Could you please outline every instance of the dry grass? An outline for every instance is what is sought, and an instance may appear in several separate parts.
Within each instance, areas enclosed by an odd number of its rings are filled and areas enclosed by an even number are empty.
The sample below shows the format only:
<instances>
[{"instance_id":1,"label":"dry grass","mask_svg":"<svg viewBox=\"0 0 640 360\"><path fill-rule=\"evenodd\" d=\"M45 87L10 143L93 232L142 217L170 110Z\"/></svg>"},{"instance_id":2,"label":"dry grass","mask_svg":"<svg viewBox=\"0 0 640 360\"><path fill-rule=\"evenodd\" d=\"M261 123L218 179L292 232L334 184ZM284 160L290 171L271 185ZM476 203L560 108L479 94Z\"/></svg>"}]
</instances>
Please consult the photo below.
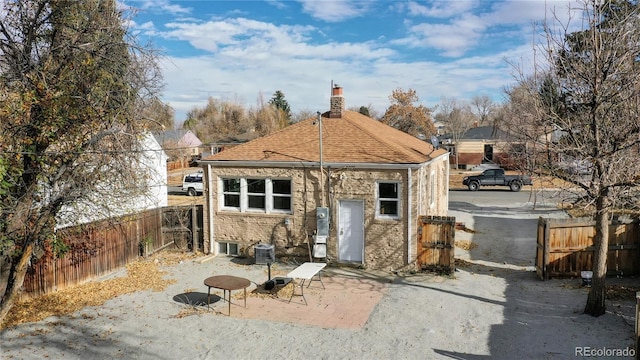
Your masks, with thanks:
<instances>
[{"instance_id":1,"label":"dry grass","mask_svg":"<svg viewBox=\"0 0 640 360\"><path fill-rule=\"evenodd\" d=\"M200 195L201 196L190 196L186 195L168 195L168 206L173 206L198 205L204 205L204 196Z\"/></svg>"},{"instance_id":2,"label":"dry grass","mask_svg":"<svg viewBox=\"0 0 640 360\"><path fill-rule=\"evenodd\" d=\"M8 328L23 323L39 321L51 316L60 316L70 314L87 306L100 306L110 299L125 294L143 290L162 291L176 280L163 280L164 272L159 268L163 266L176 264L189 258L193 258L197 255L186 253L163 252L152 257L135 262L126 266L127 276L107 280L99 282L92 282L70 287L56 292L16 302L5 318L0 328Z\"/></svg>"},{"instance_id":3,"label":"dry grass","mask_svg":"<svg viewBox=\"0 0 640 360\"><path fill-rule=\"evenodd\" d=\"M475 243L471 241L467 240L456 240L455 242L455 246L462 249L466 250L470 250L478 247L479 246Z\"/></svg>"},{"instance_id":4,"label":"dry grass","mask_svg":"<svg viewBox=\"0 0 640 360\"><path fill-rule=\"evenodd\" d=\"M259 285L252 291L248 293L248 296L262 298L271 298L275 297L286 298L290 298L294 291L294 283L290 281L287 285L280 287L276 287L270 290L266 290L264 287L264 284ZM243 296L242 294L238 294L239 297Z\"/></svg>"},{"instance_id":5,"label":"dry grass","mask_svg":"<svg viewBox=\"0 0 640 360\"><path fill-rule=\"evenodd\" d=\"M609 300L636 300L636 293L640 291L640 287L627 286L617 285L610 285L612 286L607 286L606 297Z\"/></svg>"},{"instance_id":6,"label":"dry grass","mask_svg":"<svg viewBox=\"0 0 640 360\"><path fill-rule=\"evenodd\" d=\"M472 263L463 259L457 258L455 258L455 263L456 267L469 267L473 265Z\"/></svg>"}]
</instances>

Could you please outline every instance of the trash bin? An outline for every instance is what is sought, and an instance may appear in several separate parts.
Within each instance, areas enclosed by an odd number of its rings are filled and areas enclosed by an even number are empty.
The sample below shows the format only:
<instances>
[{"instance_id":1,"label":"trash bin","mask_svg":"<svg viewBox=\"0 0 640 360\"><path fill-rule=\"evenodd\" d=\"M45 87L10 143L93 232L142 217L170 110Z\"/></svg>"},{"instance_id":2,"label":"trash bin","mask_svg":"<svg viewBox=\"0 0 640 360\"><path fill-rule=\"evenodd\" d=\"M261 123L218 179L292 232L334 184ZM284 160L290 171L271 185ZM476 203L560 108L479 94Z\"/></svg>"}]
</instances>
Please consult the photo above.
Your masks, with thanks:
<instances>
[{"instance_id":1,"label":"trash bin","mask_svg":"<svg viewBox=\"0 0 640 360\"><path fill-rule=\"evenodd\" d=\"M593 273L592 271L581 271L582 285L587 287L591 286Z\"/></svg>"}]
</instances>

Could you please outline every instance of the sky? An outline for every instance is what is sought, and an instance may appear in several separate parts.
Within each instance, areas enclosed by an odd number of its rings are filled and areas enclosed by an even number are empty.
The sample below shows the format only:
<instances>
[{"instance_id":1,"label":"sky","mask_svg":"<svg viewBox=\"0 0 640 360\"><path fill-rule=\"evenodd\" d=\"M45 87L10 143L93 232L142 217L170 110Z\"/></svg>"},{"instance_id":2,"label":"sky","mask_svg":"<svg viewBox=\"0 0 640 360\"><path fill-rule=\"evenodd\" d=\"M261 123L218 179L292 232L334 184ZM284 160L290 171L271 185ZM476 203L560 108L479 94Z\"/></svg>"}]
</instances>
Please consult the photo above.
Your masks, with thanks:
<instances>
[{"instance_id":1,"label":"sky","mask_svg":"<svg viewBox=\"0 0 640 360\"><path fill-rule=\"evenodd\" d=\"M347 108L369 106L381 116L391 104L389 97L395 89L415 90L422 105L433 107L446 97L462 101L486 94L498 103L504 102L504 88L516 83L517 69L530 69L541 24L554 15L562 19L576 1L530 0L494 1L482 0L421 1L275 0L260 1L238 0L234 1L120 0L122 5L135 11L128 28L143 43L150 40L152 46L160 51L165 86L160 99L175 109L176 123L182 123L190 109L206 107L208 97L239 103L256 109L261 100L266 103L278 89L283 93L293 113L301 111L328 111L332 84L342 86Z\"/></svg>"}]
</instances>

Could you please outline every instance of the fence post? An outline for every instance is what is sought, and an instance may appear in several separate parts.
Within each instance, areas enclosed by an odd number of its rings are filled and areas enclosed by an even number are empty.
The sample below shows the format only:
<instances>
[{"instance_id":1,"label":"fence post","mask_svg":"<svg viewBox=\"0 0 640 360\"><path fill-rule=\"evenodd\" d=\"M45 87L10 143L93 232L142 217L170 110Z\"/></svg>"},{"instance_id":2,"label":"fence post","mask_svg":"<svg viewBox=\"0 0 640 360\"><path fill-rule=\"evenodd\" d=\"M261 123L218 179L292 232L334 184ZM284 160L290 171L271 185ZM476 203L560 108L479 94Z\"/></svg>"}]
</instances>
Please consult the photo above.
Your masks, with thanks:
<instances>
[{"instance_id":1,"label":"fence post","mask_svg":"<svg viewBox=\"0 0 640 360\"><path fill-rule=\"evenodd\" d=\"M199 252L199 239L196 229L197 231L197 208L195 204L195 203L192 204L191 213L191 224L192 244L194 254Z\"/></svg>"},{"instance_id":2,"label":"fence post","mask_svg":"<svg viewBox=\"0 0 640 360\"><path fill-rule=\"evenodd\" d=\"M635 358L636 360L640 360L640 323L639 319L640 315L640 292L636 292L636 302L635 325Z\"/></svg>"}]
</instances>

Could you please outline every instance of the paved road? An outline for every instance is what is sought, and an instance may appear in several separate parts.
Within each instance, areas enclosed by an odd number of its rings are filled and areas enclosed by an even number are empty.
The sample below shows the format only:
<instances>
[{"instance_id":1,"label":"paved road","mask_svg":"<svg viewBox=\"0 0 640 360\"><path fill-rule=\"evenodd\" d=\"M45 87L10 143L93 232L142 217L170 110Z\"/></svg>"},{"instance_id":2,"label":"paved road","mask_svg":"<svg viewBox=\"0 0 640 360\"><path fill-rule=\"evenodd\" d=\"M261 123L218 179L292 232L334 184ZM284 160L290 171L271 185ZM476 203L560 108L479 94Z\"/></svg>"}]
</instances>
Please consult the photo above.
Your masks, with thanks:
<instances>
[{"instance_id":1,"label":"paved road","mask_svg":"<svg viewBox=\"0 0 640 360\"><path fill-rule=\"evenodd\" d=\"M559 210L558 203L561 198L555 191L521 192L512 192L508 190L491 189L473 192L465 190L455 190L449 192L449 210L448 215L456 217L456 222L464 223L467 228L472 229L474 233L456 232L456 240L469 240L479 246L467 253L457 250L456 256L464 259L495 266L510 266L532 268L535 255L538 218L566 217L566 213Z\"/></svg>"},{"instance_id":2,"label":"paved road","mask_svg":"<svg viewBox=\"0 0 640 360\"><path fill-rule=\"evenodd\" d=\"M170 184L167 188L168 195L186 195L186 192L182 190L182 186L171 186Z\"/></svg>"},{"instance_id":3,"label":"paved road","mask_svg":"<svg viewBox=\"0 0 640 360\"><path fill-rule=\"evenodd\" d=\"M507 189L497 188L490 189L481 189L477 191L461 190L451 190L449 193L449 202L461 202L479 205L488 204L506 206L513 206L528 205L534 208L556 207L560 205L564 202L568 202L572 195L565 191L551 190L524 191L518 192L513 192Z\"/></svg>"}]
</instances>

